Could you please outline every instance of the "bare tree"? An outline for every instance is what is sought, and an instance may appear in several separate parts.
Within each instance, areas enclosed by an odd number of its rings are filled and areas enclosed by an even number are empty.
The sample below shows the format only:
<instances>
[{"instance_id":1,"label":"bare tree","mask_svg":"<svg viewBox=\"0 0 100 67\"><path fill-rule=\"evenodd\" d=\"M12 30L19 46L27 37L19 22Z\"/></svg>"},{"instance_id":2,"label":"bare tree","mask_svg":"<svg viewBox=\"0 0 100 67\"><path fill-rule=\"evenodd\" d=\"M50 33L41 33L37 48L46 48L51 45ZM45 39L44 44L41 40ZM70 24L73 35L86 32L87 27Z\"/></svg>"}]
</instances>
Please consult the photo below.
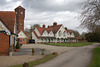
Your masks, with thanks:
<instances>
[{"instance_id":1,"label":"bare tree","mask_svg":"<svg viewBox=\"0 0 100 67\"><path fill-rule=\"evenodd\" d=\"M25 30L23 30L27 33L31 33L30 32L29 28L25 28Z\"/></svg>"},{"instance_id":2,"label":"bare tree","mask_svg":"<svg viewBox=\"0 0 100 67\"><path fill-rule=\"evenodd\" d=\"M80 27L85 28L85 27L89 29L89 30L93 32L94 31L95 31L97 25L100 25L100 0L86 0L86 1L82 3L82 8L83 10L80 16L81 22Z\"/></svg>"},{"instance_id":3,"label":"bare tree","mask_svg":"<svg viewBox=\"0 0 100 67\"><path fill-rule=\"evenodd\" d=\"M35 27L40 27L40 25L38 24L33 24L35 25L31 25L30 28L30 32L34 31Z\"/></svg>"}]
</instances>

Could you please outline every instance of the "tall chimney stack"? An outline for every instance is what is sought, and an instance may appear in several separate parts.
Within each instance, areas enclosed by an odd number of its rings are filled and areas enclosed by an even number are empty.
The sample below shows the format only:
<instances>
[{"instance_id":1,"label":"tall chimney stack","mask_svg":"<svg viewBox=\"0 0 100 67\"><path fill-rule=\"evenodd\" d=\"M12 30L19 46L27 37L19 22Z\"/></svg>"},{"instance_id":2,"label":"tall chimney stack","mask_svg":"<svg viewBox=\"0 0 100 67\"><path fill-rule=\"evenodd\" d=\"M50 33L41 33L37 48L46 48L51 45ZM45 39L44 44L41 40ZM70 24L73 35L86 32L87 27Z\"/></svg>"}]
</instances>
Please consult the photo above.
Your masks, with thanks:
<instances>
[{"instance_id":1,"label":"tall chimney stack","mask_svg":"<svg viewBox=\"0 0 100 67\"><path fill-rule=\"evenodd\" d=\"M43 24L42 27L45 28L45 24Z\"/></svg>"},{"instance_id":2,"label":"tall chimney stack","mask_svg":"<svg viewBox=\"0 0 100 67\"><path fill-rule=\"evenodd\" d=\"M57 24L57 22L55 22L54 21L53 26L56 26Z\"/></svg>"},{"instance_id":3,"label":"tall chimney stack","mask_svg":"<svg viewBox=\"0 0 100 67\"><path fill-rule=\"evenodd\" d=\"M50 27L48 24L48 29Z\"/></svg>"},{"instance_id":4,"label":"tall chimney stack","mask_svg":"<svg viewBox=\"0 0 100 67\"><path fill-rule=\"evenodd\" d=\"M65 27L65 30L67 30L67 27Z\"/></svg>"}]
</instances>

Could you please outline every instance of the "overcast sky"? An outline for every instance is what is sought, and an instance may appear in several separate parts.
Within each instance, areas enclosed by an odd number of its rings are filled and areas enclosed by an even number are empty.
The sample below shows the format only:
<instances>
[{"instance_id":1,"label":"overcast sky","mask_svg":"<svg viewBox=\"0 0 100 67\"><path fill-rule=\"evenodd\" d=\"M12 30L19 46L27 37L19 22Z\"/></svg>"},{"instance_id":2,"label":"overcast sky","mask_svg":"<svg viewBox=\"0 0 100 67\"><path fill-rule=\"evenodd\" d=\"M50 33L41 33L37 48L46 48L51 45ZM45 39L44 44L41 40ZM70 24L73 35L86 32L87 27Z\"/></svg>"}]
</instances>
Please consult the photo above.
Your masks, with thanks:
<instances>
[{"instance_id":1,"label":"overcast sky","mask_svg":"<svg viewBox=\"0 0 100 67\"><path fill-rule=\"evenodd\" d=\"M80 15L81 11L81 10L78 3L80 3L84 0L0 0L0 11L14 11L15 8L20 5L24 7L26 9L25 16L25 28L29 28L31 24L32 25L37 24L43 25L41 24L45 24L46 26L51 25L56 21L58 24L62 24L69 29L72 29L77 30L81 33L87 30L85 29L80 29L76 27L78 27L80 23L79 22L78 16Z\"/></svg>"}]
</instances>

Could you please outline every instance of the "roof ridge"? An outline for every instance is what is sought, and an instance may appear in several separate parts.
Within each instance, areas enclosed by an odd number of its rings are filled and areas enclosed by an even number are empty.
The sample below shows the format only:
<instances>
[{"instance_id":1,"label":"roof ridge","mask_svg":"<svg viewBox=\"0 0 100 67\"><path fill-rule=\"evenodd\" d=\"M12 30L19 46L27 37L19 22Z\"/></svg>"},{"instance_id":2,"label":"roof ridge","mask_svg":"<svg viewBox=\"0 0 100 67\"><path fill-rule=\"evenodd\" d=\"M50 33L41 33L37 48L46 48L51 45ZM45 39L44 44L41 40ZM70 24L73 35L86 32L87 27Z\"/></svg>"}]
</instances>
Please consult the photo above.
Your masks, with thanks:
<instances>
[{"instance_id":1,"label":"roof ridge","mask_svg":"<svg viewBox=\"0 0 100 67\"><path fill-rule=\"evenodd\" d=\"M0 11L1 12L16 12L14 11Z\"/></svg>"},{"instance_id":2,"label":"roof ridge","mask_svg":"<svg viewBox=\"0 0 100 67\"><path fill-rule=\"evenodd\" d=\"M20 4L19 6L14 9L16 9L20 8L24 9L26 8L23 8Z\"/></svg>"}]
</instances>

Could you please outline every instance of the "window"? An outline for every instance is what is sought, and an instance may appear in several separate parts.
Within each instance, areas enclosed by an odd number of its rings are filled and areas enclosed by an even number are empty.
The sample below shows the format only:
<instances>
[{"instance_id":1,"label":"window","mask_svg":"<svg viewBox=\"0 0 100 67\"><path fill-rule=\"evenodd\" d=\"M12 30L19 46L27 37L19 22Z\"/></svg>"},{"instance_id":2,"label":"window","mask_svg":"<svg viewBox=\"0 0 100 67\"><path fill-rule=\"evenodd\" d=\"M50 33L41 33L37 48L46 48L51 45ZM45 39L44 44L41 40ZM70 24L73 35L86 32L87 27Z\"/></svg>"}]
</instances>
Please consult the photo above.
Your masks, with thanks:
<instances>
[{"instance_id":1,"label":"window","mask_svg":"<svg viewBox=\"0 0 100 67\"><path fill-rule=\"evenodd\" d=\"M20 39L17 40L20 41Z\"/></svg>"},{"instance_id":2,"label":"window","mask_svg":"<svg viewBox=\"0 0 100 67\"><path fill-rule=\"evenodd\" d=\"M50 40L53 41L53 39Z\"/></svg>"},{"instance_id":3,"label":"window","mask_svg":"<svg viewBox=\"0 0 100 67\"><path fill-rule=\"evenodd\" d=\"M43 37L41 40L43 41Z\"/></svg>"},{"instance_id":4,"label":"window","mask_svg":"<svg viewBox=\"0 0 100 67\"><path fill-rule=\"evenodd\" d=\"M22 29L23 28L20 28L20 32Z\"/></svg>"},{"instance_id":5,"label":"window","mask_svg":"<svg viewBox=\"0 0 100 67\"><path fill-rule=\"evenodd\" d=\"M45 35L47 35L48 34L46 30L42 33Z\"/></svg>"},{"instance_id":6,"label":"window","mask_svg":"<svg viewBox=\"0 0 100 67\"><path fill-rule=\"evenodd\" d=\"M23 14L23 12L20 13Z\"/></svg>"},{"instance_id":7,"label":"window","mask_svg":"<svg viewBox=\"0 0 100 67\"><path fill-rule=\"evenodd\" d=\"M50 36L52 34L50 31Z\"/></svg>"},{"instance_id":8,"label":"window","mask_svg":"<svg viewBox=\"0 0 100 67\"><path fill-rule=\"evenodd\" d=\"M22 25L22 22L20 22L20 25Z\"/></svg>"},{"instance_id":9,"label":"window","mask_svg":"<svg viewBox=\"0 0 100 67\"><path fill-rule=\"evenodd\" d=\"M25 39L22 39L22 41L25 41Z\"/></svg>"},{"instance_id":10,"label":"window","mask_svg":"<svg viewBox=\"0 0 100 67\"><path fill-rule=\"evenodd\" d=\"M22 34L19 35L22 36Z\"/></svg>"},{"instance_id":11,"label":"window","mask_svg":"<svg viewBox=\"0 0 100 67\"><path fill-rule=\"evenodd\" d=\"M60 40L63 41L63 39Z\"/></svg>"},{"instance_id":12,"label":"window","mask_svg":"<svg viewBox=\"0 0 100 67\"><path fill-rule=\"evenodd\" d=\"M60 32L62 31L59 31L59 35L60 37L62 33Z\"/></svg>"},{"instance_id":13,"label":"window","mask_svg":"<svg viewBox=\"0 0 100 67\"><path fill-rule=\"evenodd\" d=\"M46 32L43 33L46 34Z\"/></svg>"},{"instance_id":14,"label":"window","mask_svg":"<svg viewBox=\"0 0 100 67\"><path fill-rule=\"evenodd\" d=\"M51 30L50 35L52 35L53 34Z\"/></svg>"},{"instance_id":15,"label":"window","mask_svg":"<svg viewBox=\"0 0 100 67\"><path fill-rule=\"evenodd\" d=\"M66 32L63 32L63 35L66 36Z\"/></svg>"}]
</instances>

